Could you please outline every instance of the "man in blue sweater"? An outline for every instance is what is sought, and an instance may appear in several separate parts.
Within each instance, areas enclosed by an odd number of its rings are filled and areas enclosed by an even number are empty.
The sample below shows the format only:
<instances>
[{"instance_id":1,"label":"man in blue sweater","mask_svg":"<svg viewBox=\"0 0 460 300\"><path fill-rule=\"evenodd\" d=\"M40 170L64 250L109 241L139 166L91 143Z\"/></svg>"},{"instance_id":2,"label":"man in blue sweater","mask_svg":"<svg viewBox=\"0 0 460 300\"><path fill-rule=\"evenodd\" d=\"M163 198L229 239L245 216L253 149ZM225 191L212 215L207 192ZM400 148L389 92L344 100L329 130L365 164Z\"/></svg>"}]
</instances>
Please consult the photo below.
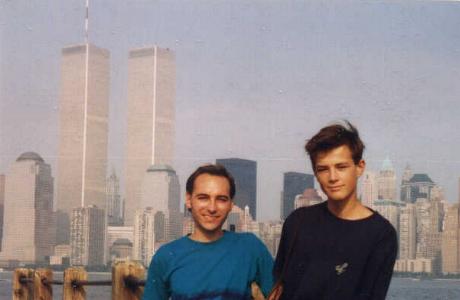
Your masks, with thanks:
<instances>
[{"instance_id":1,"label":"man in blue sweater","mask_svg":"<svg viewBox=\"0 0 460 300\"><path fill-rule=\"evenodd\" d=\"M222 230L222 226L233 207L233 199L235 192L235 183L233 177L222 165L206 165L198 168L188 179L186 185L186 205L192 215L195 226L193 233L162 246L155 254L150 265L143 300L150 300L228 300L251 299L251 285L254 281L266 296L269 292L273 282L272 276L273 260L264 244L251 233L235 233Z\"/></svg>"},{"instance_id":2,"label":"man in blue sweater","mask_svg":"<svg viewBox=\"0 0 460 300\"><path fill-rule=\"evenodd\" d=\"M296 209L285 221L274 269L277 285L269 299L292 300L320 300L324 299L345 300L384 300L390 283L397 252L397 235L392 225L377 212L361 204L357 196L357 183L366 166L362 157L364 146L355 127L347 122L343 124L335 124L323 128L307 142L305 149L309 155L316 178L328 199L321 204Z\"/></svg>"}]
</instances>

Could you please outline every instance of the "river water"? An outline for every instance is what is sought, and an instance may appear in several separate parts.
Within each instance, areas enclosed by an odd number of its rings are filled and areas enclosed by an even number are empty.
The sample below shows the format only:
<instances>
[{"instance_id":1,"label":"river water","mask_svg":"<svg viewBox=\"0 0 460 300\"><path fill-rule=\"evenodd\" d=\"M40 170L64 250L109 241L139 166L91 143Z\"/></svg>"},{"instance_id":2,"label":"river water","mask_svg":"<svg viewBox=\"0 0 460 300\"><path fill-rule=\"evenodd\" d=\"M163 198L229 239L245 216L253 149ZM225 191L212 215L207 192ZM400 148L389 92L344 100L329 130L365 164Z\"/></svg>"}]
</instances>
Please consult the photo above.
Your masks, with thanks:
<instances>
[{"instance_id":1,"label":"river water","mask_svg":"<svg viewBox=\"0 0 460 300\"><path fill-rule=\"evenodd\" d=\"M387 299L416 300L460 300L460 279L445 280L441 279L427 280L419 280L403 278L393 278L387 297ZM12 299L12 285L11 280L12 272L0 272L0 300ZM87 299L101 300L106 299L111 299L111 287L104 287L99 286L95 287L87 287ZM89 273L89 280L105 280L110 279L111 274L107 273ZM54 290L54 299L62 299L62 286L55 286ZM58 280L62 279L62 273L56 272L54 278Z\"/></svg>"}]
</instances>

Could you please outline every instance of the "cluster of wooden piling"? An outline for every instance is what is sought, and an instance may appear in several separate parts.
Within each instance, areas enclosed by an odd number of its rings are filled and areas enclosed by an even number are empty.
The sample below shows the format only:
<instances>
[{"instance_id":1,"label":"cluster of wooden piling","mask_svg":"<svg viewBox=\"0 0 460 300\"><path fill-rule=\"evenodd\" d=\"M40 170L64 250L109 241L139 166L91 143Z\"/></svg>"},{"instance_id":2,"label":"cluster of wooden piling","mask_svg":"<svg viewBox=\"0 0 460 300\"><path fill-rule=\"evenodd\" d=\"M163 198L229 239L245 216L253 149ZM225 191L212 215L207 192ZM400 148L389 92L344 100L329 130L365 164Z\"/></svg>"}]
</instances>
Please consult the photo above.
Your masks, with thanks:
<instances>
[{"instance_id":1,"label":"cluster of wooden piling","mask_svg":"<svg viewBox=\"0 0 460 300\"><path fill-rule=\"evenodd\" d=\"M35 270L31 269L23 268L16 269L13 275L13 300L53 300L53 285L63 285L63 300L86 300L86 294L85 286L112 286L112 300L136 300L141 299L145 282L144 277L145 269L140 263L132 261L121 261L114 264L112 268L112 280L89 281L87 272L84 268L76 267L69 268L64 271L64 276L62 281L54 280L52 270L48 269L39 269Z\"/></svg>"}]
</instances>

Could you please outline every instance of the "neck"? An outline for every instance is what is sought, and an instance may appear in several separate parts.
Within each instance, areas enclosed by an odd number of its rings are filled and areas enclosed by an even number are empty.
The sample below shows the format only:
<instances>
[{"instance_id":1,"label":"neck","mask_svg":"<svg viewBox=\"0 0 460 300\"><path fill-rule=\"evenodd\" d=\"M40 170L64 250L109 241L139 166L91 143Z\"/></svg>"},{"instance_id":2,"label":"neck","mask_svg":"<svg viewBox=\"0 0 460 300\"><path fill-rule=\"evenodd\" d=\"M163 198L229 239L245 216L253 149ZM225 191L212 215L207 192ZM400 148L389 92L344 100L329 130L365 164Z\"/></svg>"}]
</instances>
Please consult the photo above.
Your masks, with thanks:
<instances>
[{"instance_id":1,"label":"neck","mask_svg":"<svg viewBox=\"0 0 460 300\"><path fill-rule=\"evenodd\" d=\"M328 200L327 206L330 212L337 217L342 219L353 220L360 219L368 216L373 213L363 206L358 200L356 196L346 199L337 201L333 200Z\"/></svg>"},{"instance_id":2,"label":"neck","mask_svg":"<svg viewBox=\"0 0 460 300\"><path fill-rule=\"evenodd\" d=\"M191 239L195 241L202 242L206 242L204 243L216 241L222 237L224 233L222 229L217 230L212 232L206 231L196 227L192 234L190 236Z\"/></svg>"}]
</instances>

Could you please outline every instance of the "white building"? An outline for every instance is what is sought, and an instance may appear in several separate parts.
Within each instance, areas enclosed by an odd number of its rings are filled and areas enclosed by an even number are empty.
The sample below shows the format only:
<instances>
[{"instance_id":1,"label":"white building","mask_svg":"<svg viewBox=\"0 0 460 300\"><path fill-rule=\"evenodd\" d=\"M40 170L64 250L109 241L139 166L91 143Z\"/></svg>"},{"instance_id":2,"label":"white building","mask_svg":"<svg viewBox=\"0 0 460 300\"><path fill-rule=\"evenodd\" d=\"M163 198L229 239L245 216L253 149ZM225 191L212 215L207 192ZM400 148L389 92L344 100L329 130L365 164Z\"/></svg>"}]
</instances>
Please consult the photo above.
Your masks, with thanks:
<instances>
[{"instance_id":1,"label":"white building","mask_svg":"<svg viewBox=\"0 0 460 300\"><path fill-rule=\"evenodd\" d=\"M17 260L22 263L36 263L45 261L45 257L53 254L55 231L55 224L53 210L53 179L50 165L45 163L43 159L37 154L33 152L27 152L20 155L15 162L11 164L6 177L5 184L4 215L4 220L2 249L0 260Z\"/></svg>"},{"instance_id":2,"label":"white building","mask_svg":"<svg viewBox=\"0 0 460 300\"><path fill-rule=\"evenodd\" d=\"M176 81L174 52L169 49L164 49L156 47L135 49L130 51L128 60L127 115L127 132L125 148L124 173L126 191L125 200L125 225L133 225L135 211L147 207L141 205L141 187L147 167L156 164L166 164L171 165L174 154L175 126L175 91Z\"/></svg>"},{"instance_id":3,"label":"white building","mask_svg":"<svg viewBox=\"0 0 460 300\"><path fill-rule=\"evenodd\" d=\"M72 212L71 221L70 243L71 247L71 265L86 266L97 266L105 264L105 246L106 230L105 211L95 206L89 206L87 207L82 207L74 208Z\"/></svg>"}]
</instances>

